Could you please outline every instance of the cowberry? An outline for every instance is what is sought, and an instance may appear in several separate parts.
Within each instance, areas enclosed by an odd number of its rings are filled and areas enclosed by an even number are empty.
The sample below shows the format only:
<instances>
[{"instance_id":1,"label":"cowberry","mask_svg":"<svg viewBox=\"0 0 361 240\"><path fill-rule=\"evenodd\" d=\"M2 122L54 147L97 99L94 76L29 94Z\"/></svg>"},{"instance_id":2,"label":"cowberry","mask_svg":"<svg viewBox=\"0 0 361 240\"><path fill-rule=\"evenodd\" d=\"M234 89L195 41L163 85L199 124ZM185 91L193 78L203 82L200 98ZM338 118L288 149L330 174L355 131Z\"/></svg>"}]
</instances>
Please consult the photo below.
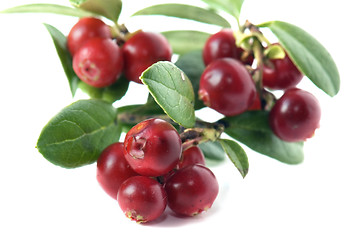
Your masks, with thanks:
<instances>
[{"instance_id":1,"label":"cowberry","mask_svg":"<svg viewBox=\"0 0 361 240\"><path fill-rule=\"evenodd\" d=\"M142 223L154 220L161 216L165 209L167 204L167 199L165 191L161 184L155 180L148 177L142 176L135 176L128 179L122 183L118 191L117 198L120 207L127 217L139 223Z\"/></svg>"},{"instance_id":2,"label":"cowberry","mask_svg":"<svg viewBox=\"0 0 361 240\"><path fill-rule=\"evenodd\" d=\"M145 70L153 64L159 61L170 61L172 56L172 51L171 47L169 43L165 37L159 33L149 32L145 32L141 31L136 33L129 39L126 42L123 46L125 64L124 68L124 72L127 79L138 83L142 83L139 78L143 71Z\"/></svg>"},{"instance_id":3,"label":"cowberry","mask_svg":"<svg viewBox=\"0 0 361 240\"><path fill-rule=\"evenodd\" d=\"M218 194L219 186L215 176L209 168L199 164L190 165L175 172L166 182L165 187L168 199L168 206L176 213L183 215L193 216L209 209L215 200Z\"/></svg>"},{"instance_id":4,"label":"cowberry","mask_svg":"<svg viewBox=\"0 0 361 240\"><path fill-rule=\"evenodd\" d=\"M123 57L121 49L115 42L110 39L100 38L94 38L90 40L79 49L74 56L73 61L73 68L78 77L83 81L88 84L95 87L106 87L116 82L116 81L122 72L123 68Z\"/></svg>"},{"instance_id":5,"label":"cowberry","mask_svg":"<svg viewBox=\"0 0 361 240\"><path fill-rule=\"evenodd\" d=\"M227 116L232 116L240 114L249 109L255 100L256 96L256 88L251 76L243 64L236 60L231 58L222 58L214 61L206 67L200 79L199 96L205 105Z\"/></svg>"},{"instance_id":6,"label":"cowberry","mask_svg":"<svg viewBox=\"0 0 361 240\"><path fill-rule=\"evenodd\" d=\"M117 193L120 186L124 181L130 177L138 175L130 166L125 159L124 154L124 144L119 142L112 144L103 150L97 161L97 180L105 192L115 199L117 198Z\"/></svg>"},{"instance_id":7,"label":"cowberry","mask_svg":"<svg viewBox=\"0 0 361 240\"><path fill-rule=\"evenodd\" d=\"M286 54L284 58L280 59L271 59L266 62L263 67L263 86L271 89L278 90L282 90L294 87L303 79L303 75L297 68L291 60L287 54Z\"/></svg>"},{"instance_id":8,"label":"cowberry","mask_svg":"<svg viewBox=\"0 0 361 240\"><path fill-rule=\"evenodd\" d=\"M309 92L296 88L292 88L285 91L284 95L276 102L270 113L269 118L270 125L274 133L282 140L292 142L307 140L305 139L312 137L315 131L319 126L321 111L318 100Z\"/></svg>"},{"instance_id":9,"label":"cowberry","mask_svg":"<svg viewBox=\"0 0 361 240\"><path fill-rule=\"evenodd\" d=\"M260 97L260 94L257 93L255 98L252 104L247 110L251 111L260 110L262 109L262 101Z\"/></svg>"},{"instance_id":10,"label":"cowberry","mask_svg":"<svg viewBox=\"0 0 361 240\"><path fill-rule=\"evenodd\" d=\"M204 165L205 165L205 158L203 153L201 149L197 146L193 146L183 151L182 156L178 165L180 167L178 168L183 168L189 165L199 164Z\"/></svg>"},{"instance_id":11,"label":"cowberry","mask_svg":"<svg viewBox=\"0 0 361 240\"><path fill-rule=\"evenodd\" d=\"M109 26L99 19L91 17L84 17L79 20L72 28L69 33L67 37L67 46L71 54L74 55L80 47L86 43L89 40L96 37L105 38L111 38L111 32Z\"/></svg>"},{"instance_id":12,"label":"cowberry","mask_svg":"<svg viewBox=\"0 0 361 240\"><path fill-rule=\"evenodd\" d=\"M147 176L159 176L167 174L170 171L177 165L181 156L182 148L182 143L179 135L176 129L169 123L160 119L149 119L139 123L129 130L125 137L124 144L124 153L125 157L133 169L139 174Z\"/></svg>"},{"instance_id":13,"label":"cowberry","mask_svg":"<svg viewBox=\"0 0 361 240\"><path fill-rule=\"evenodd\" d=\"M227 57L236 59L241 60L244 64L252 65L254 57L250 54L246 54L243 49L236 46L236 41L232 29L222 29L222 30L210 36L207 40L204 46L203 51L203 60L205 65L207 65L214 61L214 60Z\"/></svg>"}]
</instances>

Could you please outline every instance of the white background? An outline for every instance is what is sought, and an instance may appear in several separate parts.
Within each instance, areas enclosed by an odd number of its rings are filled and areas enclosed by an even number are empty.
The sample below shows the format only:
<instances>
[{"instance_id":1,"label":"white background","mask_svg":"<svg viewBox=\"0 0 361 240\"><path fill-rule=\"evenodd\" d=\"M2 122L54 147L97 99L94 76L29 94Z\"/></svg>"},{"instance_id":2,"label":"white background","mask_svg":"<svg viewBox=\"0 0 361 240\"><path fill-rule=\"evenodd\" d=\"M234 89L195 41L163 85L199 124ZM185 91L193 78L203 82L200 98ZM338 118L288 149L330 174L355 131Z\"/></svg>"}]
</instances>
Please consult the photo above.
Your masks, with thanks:
<instances>
[{"instance_id":1,"label":"white background","mask_svg":"<svg viewBox=\"0 0 361 240\"><path fill-rule=\"evenodd\" d=\"M24 14L0 15L0 132L1 136L0 195L0 239L162 239L206 239L210 237L228 237L246 239L361 239L360 154L361 119L360 114L360 67L359 24L361 20L357 1L349 0L340 1L312 0L297 1L279 0L245 0L242 12L242 20L248 19L255 24L271 20L283 20L299 26L315 36L329 51L338 65L341 77L341 89L337 97L331 98L315 87L305 78L299 86L312 92L318 97L322 106L322 116L321 127L313 138L305 143L305 161L301 165L293 166L286 165L247 149L250 163L250 172L244 180L228 160L221 165L211 167L220 182L220 193L212 209L194 218L180 218L168 213L154 223L140 225L126 219L115 201L106 195L99 186L95 178L96 164L73 170L67 170L52 165L39 154L35 147L41 129L60 109L74 101L71 97L67 81L50 37L42 23L50 23L67 34L77 18L47 14ZM126 16L145 5L140 1L129 0L124 3L122 19L133 29L160 30L179 27L172 22L156 19L152 22L148 19L129 20ZM120 104L142 103L145 99L144 88L132 84L130 93ZM27 3L33 3L41 1L0 1L0 9ZM68 1L56 1L66 5ZM149 6L154 1L147 1Z\"/></svg>"}]
</instances>

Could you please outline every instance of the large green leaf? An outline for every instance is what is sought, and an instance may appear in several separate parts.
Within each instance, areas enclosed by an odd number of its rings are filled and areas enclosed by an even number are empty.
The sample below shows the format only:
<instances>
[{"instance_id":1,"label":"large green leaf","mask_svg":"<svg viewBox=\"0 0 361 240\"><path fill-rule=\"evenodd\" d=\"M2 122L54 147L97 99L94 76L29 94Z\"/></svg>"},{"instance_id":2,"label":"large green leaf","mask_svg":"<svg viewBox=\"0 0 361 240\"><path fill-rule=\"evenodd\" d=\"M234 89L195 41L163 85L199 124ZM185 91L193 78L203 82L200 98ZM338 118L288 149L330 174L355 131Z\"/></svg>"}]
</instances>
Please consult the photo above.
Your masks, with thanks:
<instances>
[{"instance_id":1,"label":"large green leaf","mask_svg":"<svg viewBox=\"0 0 361 240\"><path fill-rule=\"evenodd\" d=\"M179 54L181 55L191 51L196 50L203 49L205 43L208 38L209 38L210 34L208 33L198 31L190 30L176 30L172 31L166 31L161 33L166 37L170 44L174 53Z\"/></svg>"},{"instance_id":2,"label":"large green leaf","mask_svg":"<svg viewBox=\"0 0 361 240\"><path fill-rule=\"evenodd\" d=\"M308 77L314 84L329 95L333 96L337 94L340 88L340 76L336 65L330 54L321 43L308 33L302 29L289 23L278 21L272 21L258 25L261 27L267 27L275 34L282 46L283 46L290 57L302 73Z\"/></svg>"},{"instance_id":3,"label":"large green leaf","mask_svg":"<svg viewBox=\"0 0 361 240\"><path fill-rule=\"evenodd\" d=\"M236 142L232 140L226 139L220 139L219 141L223 148L229 158L240 172L244 179L247 174L249 169L249 165L248 158L245 152L241 146Z\"/></svg>"},{"instance_id":4,"label":"large green leaf","mask_svg":"<svg viewBox=\"0 0 361 240\"><path fill-rule=\"evenodd\" d=\"M75 73L72 66L72 58L68 50L67 45L67 40L66 36L59 31L59 30L52 26L48 24L44 24L47 29L49 32L53 40L56 49L60 60L62 64L64 71L67 77L72 94L74 96L78 87L78 82L79 84L80 80Z\"/></svg>"},{"instance_id":5,"label":"large green leaf","mask_svg":"<svg viewBox=\"0 0 361 240\"><path fill-rule=\"evenodd\" d=\"M70 0L71 4L76 7L93 13L101 15L113 21L113 22L117 22L118 19L122 9L122 1L120 0Z\"/></svg>"},{"instance_id":6,"label":"large green leaf","mask_svg":"<svg viewBox=\"0 0 361 240\"><path fill-rule=\"evenodd\" d=\"M297 164L302 162L304 157L303 150L303 142L292 143L283 141L276 136L269 127L268 118L268 112L262 111L250 111L234 117L227 117L221 120L226 124L225 132L233 138L243 143L252 149L260 153L289 164Z\"/></svg>"},{"instance_id":7,"label":"large green leaf","mask_svg":"<svg viewBox=\"0 0 361 240\"><path fill-rule=\"evenodd\" d=\"M161 61L154 64L146 70L143 73L140 78L142 81L148 88L154 99L167 115L176 122L185 127L193 127L195 123L194 98L194 92L191 83L186 74L171 62Z\"/></svg>"},{"instance_id":8,"label":"large green leaf","mask_svg":"<svg viewBox=\"0 0 361 240\"><path fill-rule=\"evenodd\" d=\"M93 13L80 9L70 7L56 4L39 3L41 4L30 4L17 6L7 9L0 11L0 13L51 13L65 15L79 17L93 16Z\"/></svg>"},{"instance_id":9,"label":"large green leaf","mask_svg":"<svg viewBox=\"0 0 361 240\"><path fill-rule=\"evenodd\" d=\"M47 160L56 165L66 168L75 168L95 162L103 149L109 145L119 140L120 134L120 127L116 121L116 110L110 104L100 100L93 100L80 100L70 105L59 112L55 117L51 119L43 129L38 140L37 145L38 150Z\"/></svg>"},{"instance_id":10,"label":"large green leaf","mask_svg":"<svg viewBox=\"0 0 361 240\"><path fill-rule=\"evenodd\" d=\"M217 10L222 10L233 16L237 19L237 22L239 19L241 10L244 0L201 0L206 3L213 8Z\"/></svg>"},{"instance_id":11,"label":"large green leaf","mask_svg":"<svg viewBox=\"0 0 361 240\"><path fill-rule=\"evenodd\" d=\"M161 15L180 18L192 20L209 24L218 25L225 28L229 28L230 24L225 19L215 12L210 10L194 6L182 4L169 3L171 4L164 4L154 5L140 10L133 14L133 16L142 15Z\"/></svg>"},{"instance_id":12,"label":"large green leaf","mask_svg":"<svg viewBox=\"0 0 361 240\"><path fill-rule=\"evenodd\" d=\"M188 76L192 84L194 90L195 96L197 96L198 96L199 84L201 76L205 68L202 55L202 50L195 50L181 55L175 64L178 67ZM195 101L195 110L205 107L204 103L197 97L196 97Z\"/></svg>"}]
</instances>

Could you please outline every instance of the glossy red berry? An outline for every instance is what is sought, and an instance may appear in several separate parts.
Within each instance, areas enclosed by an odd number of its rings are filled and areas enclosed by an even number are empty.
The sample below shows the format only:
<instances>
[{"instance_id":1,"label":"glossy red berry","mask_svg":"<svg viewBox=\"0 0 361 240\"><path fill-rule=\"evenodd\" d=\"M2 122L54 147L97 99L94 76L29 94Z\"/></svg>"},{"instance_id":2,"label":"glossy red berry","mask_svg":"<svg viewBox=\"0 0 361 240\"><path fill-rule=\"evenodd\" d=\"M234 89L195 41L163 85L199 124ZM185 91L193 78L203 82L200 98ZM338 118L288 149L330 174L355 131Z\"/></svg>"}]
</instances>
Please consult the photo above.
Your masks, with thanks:
<instances>
[{"instance_id":1,"label":"glossy red berry","mask_svg":"<svg viewBox=\"0 0 361 240\"><path fill-rule=\"evenodd\" d=\"M122 72L123 68L123 57L121 49L115 42L110 39L100 38L94 38L90 40L79 49L74 56L73 61L73 68L78 77L83 81L88 84L92 86L100 88L109 86L114 83L115 83L118 78Z\"/></svg>"},{"instance_id":2,"label":"glossy red berry","mask_svg":"<svg viewBox=\"0 0 361 240\"><path fill-rule=\"evenodd\" d=\"M199 164L204 165L205 165L205 158L203 153L201 149L197 146L193 146L183 151L182 156L178 165L180 167L178 168L183 168L189 165Z\"/></svg>"},{"instance_id":3,"label":"glossy red berry","mask_svg":"<svg viewBox=\"0 0 361 240\"><path fill-rule=\"evenodd\" d=\"M167 204L167 199L165 191L161 184L155 180L148 177L142 176L135 176L128 179L124 182L121 185L118 192L117 199L120 207L127 217L139 223L149 222L156 219L161 216L165 209Z\"/></svg>"},{"instance_id":4,"label":"glossy red berry","mask_svg":"<svg viewBox=\"0 0 361 240\"><path fill-rule=\"evenodd\" d=\"M149 32L142 32L137 33L129 39L126 42L123 46L124 54L125 66L124 71L127 79L138 83L142 83L139 78L143 71L145 70L153 64L159 61L170 61L172 56L172 52L171 47L169 43L165 37L159 33Z\"/></svg>"},{"instance_id":5,"label":"glossy red berry","mask_svg":"<svg viewBox=\"0 0 361 240\"><path fill-rule=\"evenodd\" d=\"M207 40L204 46L203 51L203 60L206 66L212 62L217 59L226 57L238 59L238 51L237 47L235 43L235 40L232 29L224 29L210 36Z\"/></svg>"},{"instance_id":6,"label":"glossy red berry","mask_svg":"<svg viewBox=\"0 0 361 240\"><path fill-rule=\"evenodd\" d=\"M250 111L254 111L263 109L262 108L262 102L260 97L258 93L257 92L255 99L252 104L247 110Z\"/></svg>"},{"instance_id":7,"label":"glossy red berry","mask_svg":"<svg viewBox=\"0 0 361 240\"><path fill-rule=\"evenodd\" d=\"M253 61L253 56L251 55L244 56L245 51L243 49L236 46L236 41L232 29L222 29L222 30L210 36L207 40L204 46L203 51L203 60L205 65L207 65L214 61L214 60L227 57L237 59L241 61L246 64L251 65Z\"/></svg>"},{"instance_id":8,"label":"glossy red berry","mask_svg":"<svg viewBox=\"0 0 361 240\"><path fill-rule=\"evenodd\" d=\"M207 210L211 207L217 196L219 190L219 186L215 176L210 169L202 165L197 164L195 165L190 165L175 172L166 182L165 187L168 199L168 206L176 213L189 216L193 216Z\"/></svg>"},{"instance_id":9,"label":"glossy red berry","mask_svg":"<svg viewBox=\"0 0 361 240\"><path fill-rule=\"evenodd\" d=\"M179 135L175 128L169 123L160 119L149 119L139 123L129 130L125 137L124 144L124 153L125 157L133 169L139 174L147 176L159 176L167 174L170 171L177 165L181 156L182 147L182 143Z\"/></svg>"},{"instance_id":10,"label":"glossy red berry","mask_svg":"<svg viewBox=\"0 0 361 240\"><path fill-rule=\"evenodd\" d=\"M255 100L256 94L256 88L251 76L243 64L236 60L231 58L222 58L214 61L206 67L200 79L199 96L205 105L227 116L232 116L240 114L247 110L252 105Z\"/></svg>"},{"instance_id":11,"label":"glossy red berry","mask_svg":"<svg viewBox=\"0 0 361 240\"><path fill-rule=\"evenodd\" d=\"M99 157L97 163L97 180L106 193L115 199L117 198L117 193L120 186L124 181L130 177L138 175L130 166L125 159L124 154L124 147L123 143L119 142L112 144L105 149L103 151Z\"/></svg>"},{"instance_id":12,"label":"glossy red berry","mask_svg":"<svg viewBox=\"0 0 361 240\"><path fill-rule=\"evenodd\" d=\"M276 102L270 113L269 119L270 125L274 133L282 140L291 142L302 141L313 136L315 131L319 126L321 115L321 109L318 100L309 92L297 88L293 88L285 91L284 95Z\"/></svg>"},{"instance_id":13,"label":"glossy red berry","mask_svg":"<svg viewBox=\"0 0 361 240\"><path fill-rule=\"evenodd\" d=\"M84 17L79 20L72 28L69 33L67 39L67 46L71 54L74 55L80 47L84 45L90 39L98 37L103 38L111 38L111 32L109 26L99 19L91 17Z\"/></svg>"},{"instance_id":14,"label":"glossy red berry","mask_svg":"<svg viewBox=\"0 0 361 240\"><path fill-rule=\"evenodd\" d=\"M282 90L294 87L303 79L303 75L297 68L291 60L287 54L284 58L280 59L271 59L264 65L263 70L263 86L271 89L278 90Z\"/></svg>"}]
</instances>

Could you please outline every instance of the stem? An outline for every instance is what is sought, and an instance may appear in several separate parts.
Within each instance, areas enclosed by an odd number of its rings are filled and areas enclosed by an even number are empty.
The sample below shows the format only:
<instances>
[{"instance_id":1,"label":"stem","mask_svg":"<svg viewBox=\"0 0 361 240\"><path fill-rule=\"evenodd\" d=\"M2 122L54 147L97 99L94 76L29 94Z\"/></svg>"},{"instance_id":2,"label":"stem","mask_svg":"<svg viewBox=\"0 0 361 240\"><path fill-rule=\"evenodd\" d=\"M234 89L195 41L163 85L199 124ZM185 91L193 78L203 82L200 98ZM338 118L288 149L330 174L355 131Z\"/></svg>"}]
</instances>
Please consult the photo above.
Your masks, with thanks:
<instances>
[{"instance_id":1,"label":"stem","mask_svg":"<svg viewBox=\"0 0 361 240\"><path fill-rule=\"evenodd\" d=\"M118 45L121 46L127 41L126 36L129 32L125 25L123 24L119 25L118 23L114 22L115 25L112 27L111 28L112 35L114 39L116 39Z\"/></svg>"},{"instance_id":2,"label":"stem","mask_svg":"<svg viewBox=\"0 0 361 240\"><path fill-rule=\"evenodd\" d=\"M262 105L262 109L267 110L271 109L275 101L275 96L271 93L264 90L263 85L263 74L265 61L264 46L261 44L265 44L268 46L272 45L267 38L263 34L258 27L247 20L244 25L240 26L240 30L244 36L244 39L253 39L251 44L251 48L257 63L257 67L255 69L251 68L248 69L254 80L258 94L261 100ZM248 29L250 33L244 33Z\"/></svg>"},{"instance_id":3,"label":"stem","mask_svg":"<svg viewBox=\"0 0 361 240\"><path fill-rule=\"evenodd\" d=\"M135 125L144 120L152 118L156 118L164 120L172 124L173 125L175 124L173 120L166 115L164 114L157 114L141 115L130 113L124 112L126 113L121 113L117 115L117 121L121 123L121 124L130 125Z\"/></svg>"},{"instance_id":4,"label":"stem","mask_svg":"<svg viewBox=\"0 0 361 240\"><path fill-rule=\"evenodd\" d=\"M224 131L224 127L222 127L218 124L214 126L218 126L215 128L193 128L187 129L183 132L180 135L182 142L183 151L191 147L207 141L214 141L218 140L220 136L223 132Z\"/></svg>"},{"instance_id":5,"label":"stem","mask_svg":"<svg viewBox=\"0 0 361 240\"><path fill-rule=\"evenodd\" d=\"M255 58L257 62L257 69L254 71L253 78L255 82L257 90L260 96L262 95L263 86L262 82L263 70L263 64L264 66L263 60L264 56L263 55L263 47L259 41L257 40L255 40L253 44L253 50Z\"/></svg>"}]
</instances>

